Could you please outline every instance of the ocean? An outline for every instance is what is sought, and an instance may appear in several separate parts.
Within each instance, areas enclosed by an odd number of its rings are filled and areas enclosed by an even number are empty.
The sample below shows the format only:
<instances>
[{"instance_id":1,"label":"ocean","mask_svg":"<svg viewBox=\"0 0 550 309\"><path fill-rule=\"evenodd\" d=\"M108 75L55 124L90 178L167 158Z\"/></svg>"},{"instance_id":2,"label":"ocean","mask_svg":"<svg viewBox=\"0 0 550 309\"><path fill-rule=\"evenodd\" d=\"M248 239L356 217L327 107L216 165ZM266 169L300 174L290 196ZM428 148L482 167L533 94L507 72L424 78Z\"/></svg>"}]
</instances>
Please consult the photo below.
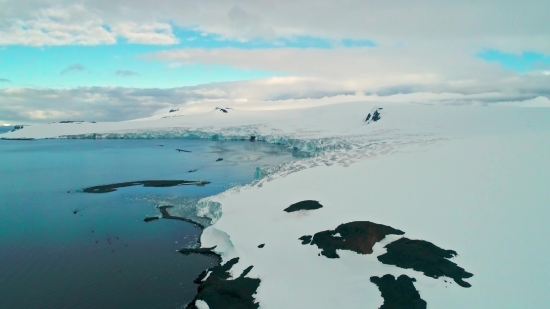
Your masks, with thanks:
<instances>
[{"instance_id":1,"label":"ocean","mask_svg":"<svg viewBox=\"0 0 550 309\"><path fill-rule=\"evenodd\" d=\"M256 167L281 163L293 159L292 154L281 147L255 142L219 142L199 140L42 140L18 141L0 140L0 303L6 308L181 308L195 296L197 286L192 282L201 272L217 263L215 258L199 255L182 255L176 250L197 246L201 230L192 223L166 218L145 223L143 218L160 215L157 205L192 203L200 198L220 193L233 186L253 181ZM86 187L142 180L203 180L211 182L203 186L148 187L136 186L121 188L109 193L85 193L81 190ZM180 152L175 149L182 149L191 152Z\"/></svg>"}]
</instances>

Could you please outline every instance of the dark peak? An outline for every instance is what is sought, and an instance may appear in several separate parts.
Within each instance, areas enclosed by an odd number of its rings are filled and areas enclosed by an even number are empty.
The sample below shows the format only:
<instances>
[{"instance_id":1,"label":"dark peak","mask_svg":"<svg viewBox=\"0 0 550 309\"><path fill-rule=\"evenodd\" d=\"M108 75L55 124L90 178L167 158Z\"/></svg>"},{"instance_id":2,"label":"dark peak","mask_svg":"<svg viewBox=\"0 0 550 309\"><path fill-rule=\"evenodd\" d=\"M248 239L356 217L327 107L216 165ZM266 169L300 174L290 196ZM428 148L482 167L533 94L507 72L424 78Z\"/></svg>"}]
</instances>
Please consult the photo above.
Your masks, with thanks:
<instances>
[{"instance_id":1,"label":"dark peak","mask_svg":"<svg viewBox=\"0 0 550 309\"><path fill-rule=\"evenodd\" d=\"M381 118L381 110L384 108L381 108L375 107L367 116L365 120L365 123L369 124L370 123L379 121Z\"/></svg>"}]
</instances>

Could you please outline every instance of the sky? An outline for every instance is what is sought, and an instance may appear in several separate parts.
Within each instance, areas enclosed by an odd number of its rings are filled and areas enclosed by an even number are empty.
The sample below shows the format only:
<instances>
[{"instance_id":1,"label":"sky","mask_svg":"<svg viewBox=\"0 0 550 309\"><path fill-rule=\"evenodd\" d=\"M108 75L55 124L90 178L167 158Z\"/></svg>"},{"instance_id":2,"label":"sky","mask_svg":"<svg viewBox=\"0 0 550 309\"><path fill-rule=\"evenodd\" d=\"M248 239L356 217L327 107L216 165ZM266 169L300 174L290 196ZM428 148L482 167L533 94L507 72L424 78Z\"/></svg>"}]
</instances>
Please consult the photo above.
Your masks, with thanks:
<instances>
[{"instance_id":1,"label":"sky","mask_svg":"<svg viewBox=\"0 0 550 309\"><path fill-rule=\"evenodd\" d=\"M342 0L281 0L277 1L229 0L202 1L198 0L0 0L0 124L44 123L65 120L117 121L146 117L178 107L191 113L208 111L218 105L247 109L297 108L352 101L395 101L422 104L455 104L550 106L550 19L545 15L550 9L550 2L545 0L513 1L429 0Z\"/></svg>"}]
</instances>

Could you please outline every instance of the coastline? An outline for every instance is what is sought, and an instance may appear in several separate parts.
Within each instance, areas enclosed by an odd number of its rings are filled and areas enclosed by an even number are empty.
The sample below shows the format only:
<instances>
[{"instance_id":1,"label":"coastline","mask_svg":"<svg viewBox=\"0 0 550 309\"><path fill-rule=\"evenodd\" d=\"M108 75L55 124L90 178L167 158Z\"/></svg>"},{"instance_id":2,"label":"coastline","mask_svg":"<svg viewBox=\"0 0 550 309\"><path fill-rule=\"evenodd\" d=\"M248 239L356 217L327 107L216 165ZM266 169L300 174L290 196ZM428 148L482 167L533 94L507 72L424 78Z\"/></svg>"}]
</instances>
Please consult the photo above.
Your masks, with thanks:
<instances>
[{"instance_id":1,"label":"coastline","mask_svg":"<svg viewBox=\"0 0 550 309\"><path fill-rule=\"evenodd\" d=\"M365 124L357 116L368 108L349 114L351 104L343 109L347 117L338 118L342 113L329 116L332 106L300 123L292 122L285 129L281 123L251 124L260 120L238 118L208 127L202 122L198 128L176 128L169 132L155 128L123 133L101 133L101 138L168 138L189 136L190 131L207 139L247 138L253 131L258 141L281 142L287 149L308 152L309 157L258 172L259 177L253 183L200 200L220 204L222 209L215 214L206 208L202 214L212 219L212 224L203 230L200 247L194 253L217 254L222 262L213 281L199 277L199 286L210 292L206 295L198 295L190 307L217 309L219 298L207 287L217 285L232 290L234 281L240 279L259 279L245 288L253 294L243 296L250 308L259 304L266 308L364 308L377 308L386 301L390 304L399 299L386 299L384 295L394 295L392 289L408 289L408 299L422 306L441 308L463 308L469 305L486 306L509 303L526 305L521 298L497 293L487 294L488 289L528 291L530 287L526 283L544 267L540 259L526 261L522 252L536 252L535 256L544 256L544 250L524 240L546 232L541 220L550 216L543 204L550 198L544 184L550 171L546 158L550 156L550 112L546 109L455 107L385 107L378 122ZM360 248L342 246L340 237L346 238L347 224L359 221L386 225L401 231L406 235L350 234ZM320 202L322 208L285 212L291 205L308 200ZM421 265L411 265L403 256L411 245L413 257L422 260ZM443 260L441 272L425 267L430 259ZM518 249L511 253L500 239L514 239ZM522 274L497 267L502 264L521 265ZM323 235L324 242L315 241L315 245L307 245L316 235ZM306 113L299 111L294 114L294 121L299 121ZM372 248L362 247L364 235ZM339 244L326 254L323 247ZM546 286L542 284L536 295L542 294ZM213 114L212 121L220 120L220 114ZM276 119L292 119L289 115Z\"/></svg>"}]
</instances>

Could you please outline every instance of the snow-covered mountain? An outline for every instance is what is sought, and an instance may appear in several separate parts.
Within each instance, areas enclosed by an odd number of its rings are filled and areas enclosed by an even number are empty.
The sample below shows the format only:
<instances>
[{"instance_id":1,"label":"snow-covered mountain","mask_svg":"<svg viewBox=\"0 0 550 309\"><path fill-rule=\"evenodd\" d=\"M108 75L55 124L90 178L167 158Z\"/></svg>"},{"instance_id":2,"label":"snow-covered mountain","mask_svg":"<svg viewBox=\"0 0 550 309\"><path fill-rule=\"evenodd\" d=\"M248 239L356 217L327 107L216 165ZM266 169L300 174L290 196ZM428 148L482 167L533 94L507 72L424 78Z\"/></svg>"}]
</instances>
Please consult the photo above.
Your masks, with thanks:
<instances>
[{"instance_id":1,"label":"snow-covered mountain","mask_svg":"<svg viewBox=\"0 0 550 309\"><path fill-rule=\"evenodd\" d=\"M261 178L248 186L234 189L201 201L202 214L213 219L214 224L205 230L201 239L203 248L210 248L222 257L223 264L208 271L199 279L200 291L190 308L329 308L549 308L548 296L550 267L547 262L550 212L550 108L455 106L432 106L397 104L351 103L304 109L273 111L242 111L223 107L206 114L184 115L174 112L148 119L115 123L64 123L30 126L1 136L7 138L175 138L242 139L284 144L291 150L310 154L306 158L263 171ZM221 205L221 211L208 211L208 205Z\"/></svg>"}]
</instances>

